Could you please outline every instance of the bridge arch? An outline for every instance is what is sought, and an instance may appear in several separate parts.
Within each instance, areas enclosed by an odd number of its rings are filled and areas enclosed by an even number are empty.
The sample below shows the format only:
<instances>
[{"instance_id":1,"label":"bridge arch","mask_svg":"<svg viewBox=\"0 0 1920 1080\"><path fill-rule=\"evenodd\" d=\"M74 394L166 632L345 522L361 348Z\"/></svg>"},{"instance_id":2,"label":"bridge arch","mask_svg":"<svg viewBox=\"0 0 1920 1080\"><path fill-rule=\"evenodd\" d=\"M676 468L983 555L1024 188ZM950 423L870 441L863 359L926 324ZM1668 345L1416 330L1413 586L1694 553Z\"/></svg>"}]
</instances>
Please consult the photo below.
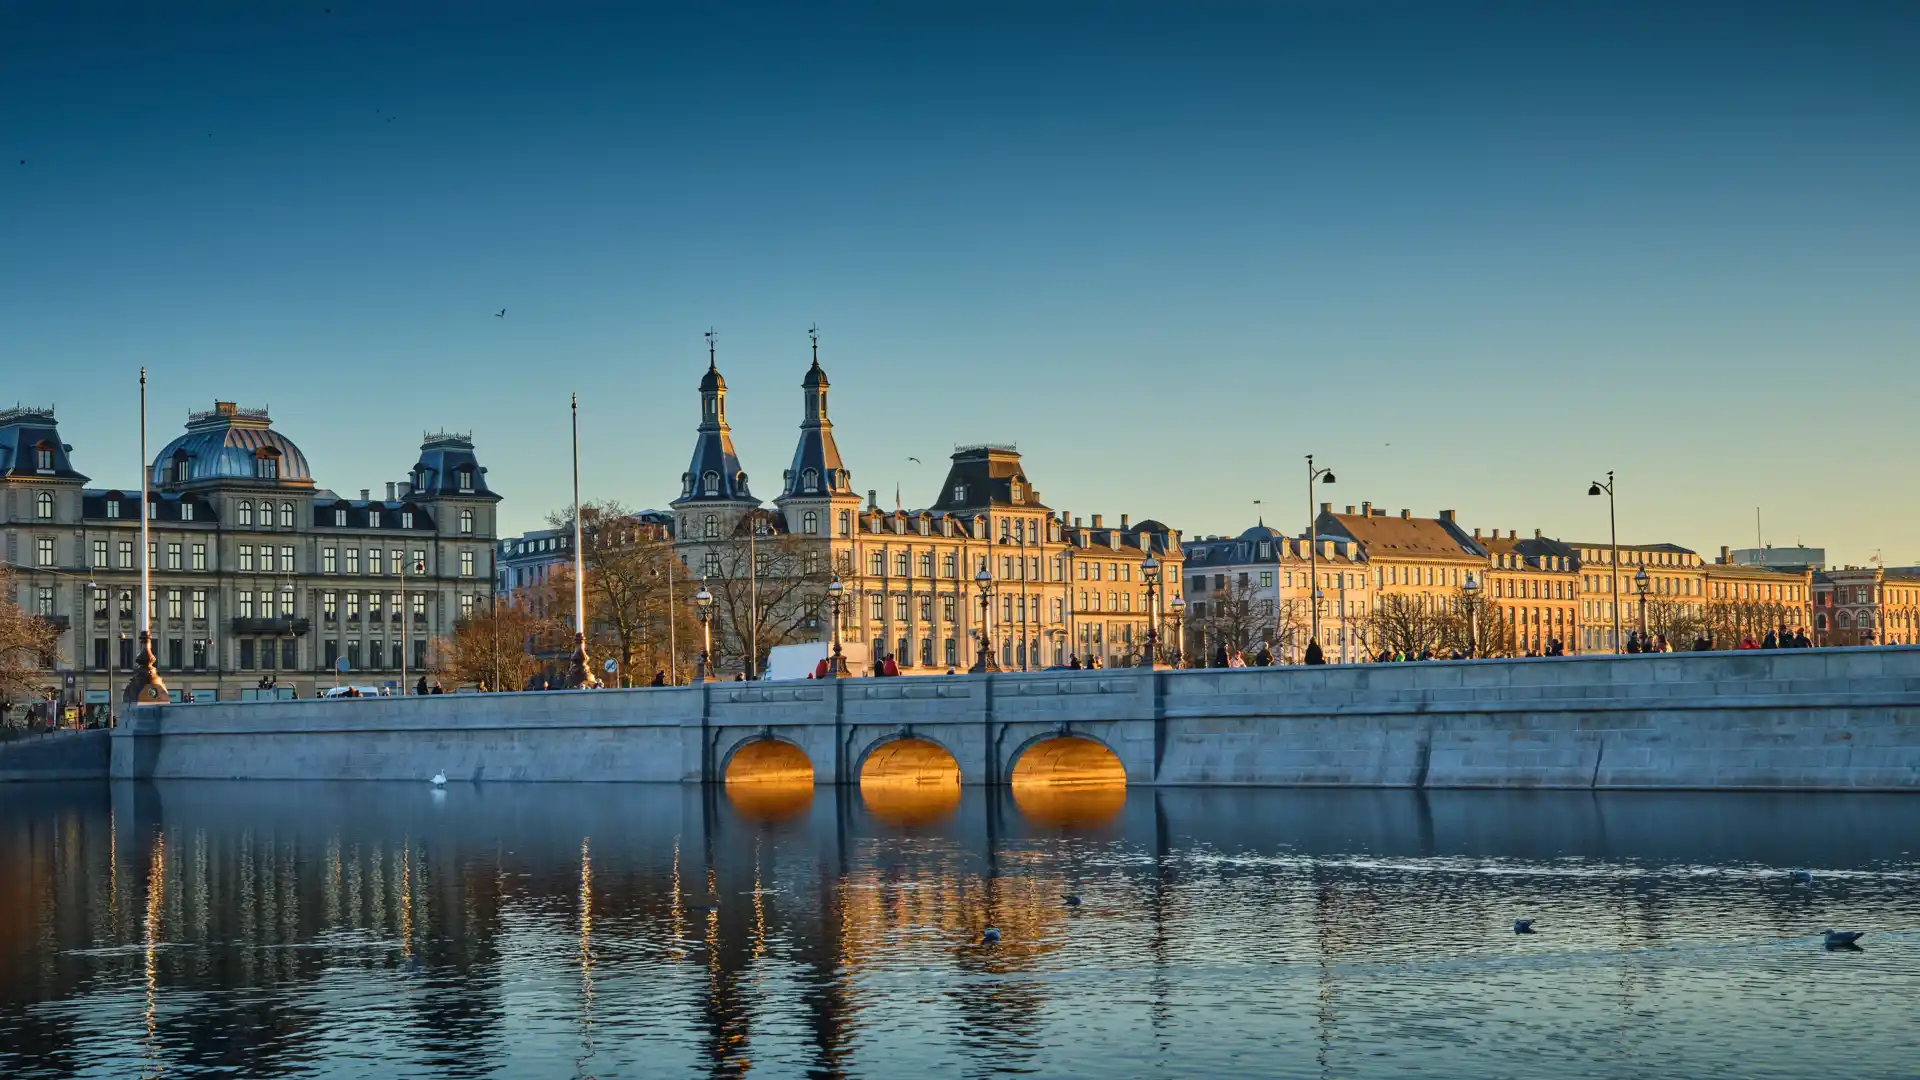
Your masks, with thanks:
<instances>
[{"instance_id":1,"label":"bridge arch","mask_svg":"<svg viewBox=\"0 0 1920 1080\"><path fill-rule=\"evenodd\" d=\"M862 802L870 813L891 825L922 825L949 817L960 804L962 776L956 755L938 741L918 735L898 734L882 738L868 747L855 768Z\"/></svg>"},{"instance_id":2,"label":"bridge arch","mask_svg":"<svg viewBox=\"0 0 1920 1080\"><path fill-rule=\"evenodd\" d=\"M1101 739L1083 732L1049 732L1030 739L1018 747L1013 754L1009 780L1013 786L1086 787L1124 787L1127 781L1126 770L1118 754Z\"/></svg>"},{"instance_id":3,"label":"bridge arch","mask_svg":"<svg viewBox=\"0 0 1920 1080\"><path fill-rule=\"evenodd\" d=\"M772 736L761 736L747 739L735 745L728 754L721 768L721 775L725 784L775 784L791 786L812 785L814 781L814 767L804 750L794 743Z\"/></svg>"}]
</instances>

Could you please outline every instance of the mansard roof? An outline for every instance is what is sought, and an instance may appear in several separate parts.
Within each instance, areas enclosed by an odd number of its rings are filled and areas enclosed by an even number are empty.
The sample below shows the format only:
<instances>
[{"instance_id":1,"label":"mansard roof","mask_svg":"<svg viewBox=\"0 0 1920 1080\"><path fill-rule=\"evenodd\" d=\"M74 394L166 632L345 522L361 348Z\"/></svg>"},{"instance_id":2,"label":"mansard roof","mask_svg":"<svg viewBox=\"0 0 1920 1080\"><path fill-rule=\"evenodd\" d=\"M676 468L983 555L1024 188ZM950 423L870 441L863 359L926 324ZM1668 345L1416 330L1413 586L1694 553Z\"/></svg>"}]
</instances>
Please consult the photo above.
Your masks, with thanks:
<instances>
[{"instance_id":1,"label":"mansard roof","mask_svg":"<svg viewBox=\"0 0 1920 1080\"><path fill-rule=\"evenodd\" d=\"M702 416L688 470L684 473L682 496L672 504L678 506L694 503L758 502L750 493L747 474L742 468L730 436L730 428L725 418L724 398L725 384L710 357L709 369L700 384Z\"/></svg>"},{"instance_id":2,"label":"mansard roof","mask_svg":"<svg viewBox=\"0 0 1920 1080\"><path fill-rule=\"evenodd\" d=\"M499 501L500 496L490 490L486 481L487 470L478 464L470 434L442 432L424 434L420 458L413 470L411 494L416 496L474 498Z\"/></svg>"},{"instance_id":3,"label":"mansard roof","mask_svg":"<svg viewBox=\"0 0 1920 1080\"><path fill-rule=\"evenodd\" d=\"M1040 510L1048 509L1024 473L1018 449L1011 445L980 444L958 447L951 457L952 464L934 509L938 511L956 511L997 507L1016 507Z\"/></svg>"},{"instance_id":4,"label":"mansard roof","mask_svg":"<svg viewBox=\"0 0 1920 1080\"><path fill-rule=\"evenodd\" d=\"M16 406L0 411L0 478L60 480L84 483L88 478L73 469L68 455L71 448L60 441L54 409L25 406ZM38 467L43 450L48 455L50 468L44 469Z\"/></svg>"},{"instance_id":5,"label":"mansard roof","mask_svg":"<svg viewBox=\"0 0 1920 1080\"><path fill-rule=\"evenodd\" d=\"M850 472L846 468L835 440L824 394L830 385L816 355L802 382L804 410L799 436L790 466L783 478L782 499L827 494L847 495L852 493Z\"/></svg>"}]
</instances>

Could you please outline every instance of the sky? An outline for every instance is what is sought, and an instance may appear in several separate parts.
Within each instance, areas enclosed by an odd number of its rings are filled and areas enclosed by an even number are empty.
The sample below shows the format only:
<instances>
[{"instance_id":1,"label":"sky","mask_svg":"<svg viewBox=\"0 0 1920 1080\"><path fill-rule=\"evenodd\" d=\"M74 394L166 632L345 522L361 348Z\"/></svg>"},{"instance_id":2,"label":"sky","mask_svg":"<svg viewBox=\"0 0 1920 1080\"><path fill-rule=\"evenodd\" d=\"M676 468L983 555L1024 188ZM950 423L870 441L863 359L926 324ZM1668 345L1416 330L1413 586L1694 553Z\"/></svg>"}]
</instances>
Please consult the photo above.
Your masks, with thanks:
<instances>
[{"instance_id":1,"label":"sky","mask_svg":"<svg viewBox=\"0 0 1920 1080\"><path fill-rule=\"evenodd\" d=\"M1912 4L943 3L804 5L283 2L135 4L0 1L0 403L55 404L78 468L107 485L135 483L137 368L150 368L154 451L215 398L268 407L326 486L347 493L405 477L424 429L472 430L509 532L534 527L568 499L568 393L581 393L582 497L661 507L675 496L693 444L707 329L715 330L737 448L757 494L771 500L794 448L812 324L834 389L832 416L857 489L928 505L956 443L1015 441L1044 500L1070 514L1153 517L1193 535L1306 524L1305 454L1337 472L1325 501L1459 513L1462 524L1603 541L1607 510L1586 485L1614 469L1622 542L1674 541L1707 553L1765 541L1825 545L1833 562L1920 563L1915 409L1920 383L1920 8Z\"/></svg>"}]
</instances>

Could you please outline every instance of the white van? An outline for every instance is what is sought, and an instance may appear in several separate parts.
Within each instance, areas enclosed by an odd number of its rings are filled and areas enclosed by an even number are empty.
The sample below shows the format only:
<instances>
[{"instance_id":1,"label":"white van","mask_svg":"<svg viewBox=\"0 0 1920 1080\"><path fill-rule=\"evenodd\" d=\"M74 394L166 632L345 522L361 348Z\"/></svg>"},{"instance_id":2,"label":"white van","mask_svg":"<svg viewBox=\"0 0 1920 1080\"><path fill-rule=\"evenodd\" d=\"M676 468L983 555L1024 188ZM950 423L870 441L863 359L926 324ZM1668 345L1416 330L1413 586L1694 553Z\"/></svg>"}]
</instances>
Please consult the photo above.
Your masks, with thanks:
<instances>
[{"instance_id":1,"label":"white van","mask_svg":"<svg viewBox=\"0 0 1920 1080\"><path fill-rule=\"evenodd\" d=\"M803 680L815 674L821 661L831 655L832 645L824 641L789 645L777 646L770 650L764 677L766 681ZM865 645L842 642L841 653L849 675L861 676L869 673L869 648Z\"/></svg>"}]
</instances>

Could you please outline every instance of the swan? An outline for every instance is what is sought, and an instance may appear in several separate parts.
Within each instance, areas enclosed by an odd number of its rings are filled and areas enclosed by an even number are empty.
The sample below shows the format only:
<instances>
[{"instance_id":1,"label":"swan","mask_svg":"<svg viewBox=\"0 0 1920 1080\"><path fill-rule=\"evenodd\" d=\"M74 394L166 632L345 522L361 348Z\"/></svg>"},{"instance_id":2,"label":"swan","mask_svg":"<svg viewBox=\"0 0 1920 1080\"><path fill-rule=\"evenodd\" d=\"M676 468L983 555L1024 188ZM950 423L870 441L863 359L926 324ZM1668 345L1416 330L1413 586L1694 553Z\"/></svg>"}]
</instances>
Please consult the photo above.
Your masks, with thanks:
<instances>
[{"instance_id":1,"label":"swan","mask_svg":"<svg viewBox=\"0 0 1920 1080\"><path fill-rule=\"evenodd\" d=\"M443 771L436 773L431 779L431 784L436 787L444 787L447 782L447 778Z\"/></svg>"}]
</instances>

